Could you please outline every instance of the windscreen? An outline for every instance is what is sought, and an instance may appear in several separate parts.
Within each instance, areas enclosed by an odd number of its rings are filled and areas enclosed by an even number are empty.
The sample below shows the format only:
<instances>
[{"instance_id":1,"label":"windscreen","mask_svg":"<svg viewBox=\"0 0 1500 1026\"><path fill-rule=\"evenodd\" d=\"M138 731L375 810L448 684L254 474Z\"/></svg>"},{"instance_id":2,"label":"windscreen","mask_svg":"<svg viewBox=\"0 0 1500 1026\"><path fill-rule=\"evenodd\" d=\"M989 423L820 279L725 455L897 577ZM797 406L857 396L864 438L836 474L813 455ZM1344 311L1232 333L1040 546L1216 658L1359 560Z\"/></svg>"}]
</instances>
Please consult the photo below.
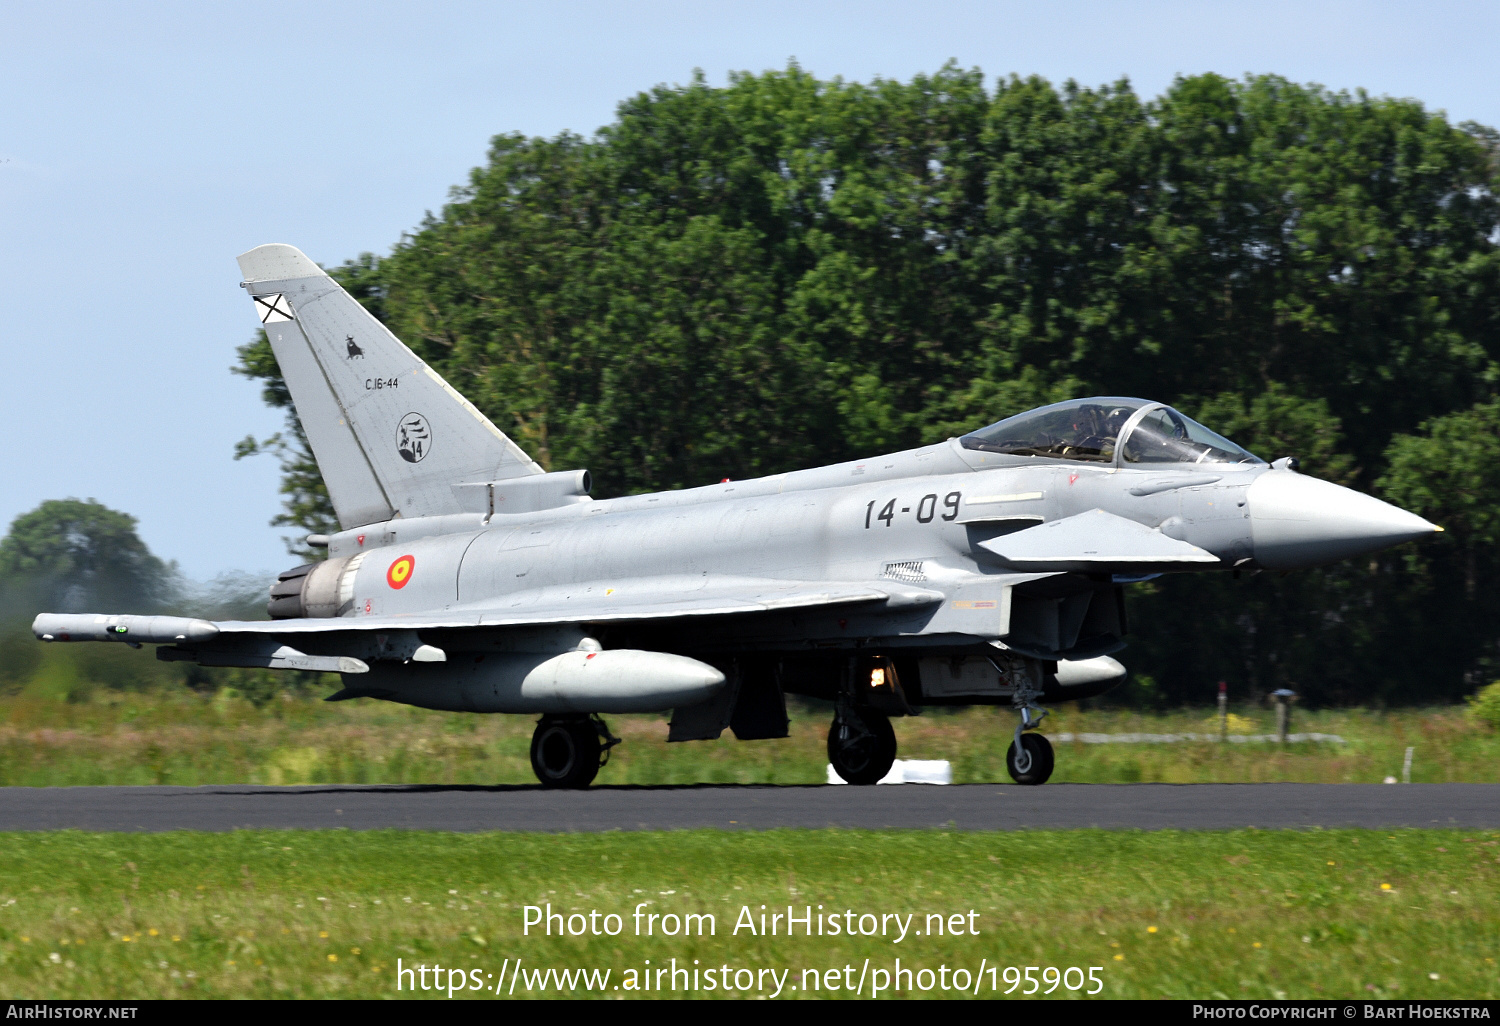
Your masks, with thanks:
<instances>
[{"instance_id":1,"label":"windscreen","mask_svg":"<svg viewBox=\"0 0 1500 1026\"><path fill-rule=\"evenodd\" d=\"M1126 437L1121 452L1123 462L1131 464L1191 463L1196 464L1258 464L1264 462L1238 445L1169 407L1164 407L1147 413L1130 431Z\"/></svg>"}]
</instances>

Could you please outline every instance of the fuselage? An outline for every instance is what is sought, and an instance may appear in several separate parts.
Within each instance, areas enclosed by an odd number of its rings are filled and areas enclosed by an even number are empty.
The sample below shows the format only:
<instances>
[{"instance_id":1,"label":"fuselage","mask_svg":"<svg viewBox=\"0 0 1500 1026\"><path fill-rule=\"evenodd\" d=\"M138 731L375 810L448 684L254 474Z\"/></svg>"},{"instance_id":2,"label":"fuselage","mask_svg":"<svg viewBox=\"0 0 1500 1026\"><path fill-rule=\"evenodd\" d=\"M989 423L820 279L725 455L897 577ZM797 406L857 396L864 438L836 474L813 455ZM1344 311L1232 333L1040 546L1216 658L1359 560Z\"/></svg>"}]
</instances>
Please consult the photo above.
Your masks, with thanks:
<instances>
[{"instance_id":1,"label":"fuselage","mask_svg":"<svg viewBox=\"0 0 1500 1026\"><path fill-rule=\"evenodd\" d=\"M705 487L569 504L533 513L447 516L391 521L341 533L330 540L330 558L350 558L336 615L354 617L482 607L492 609L520 608L537 596L576 587L604 593L624 582L663 578L677 592L689 592L719 574L754 579L813 581L917 580L946 592L983 584L987 578L1025 570L977 544L1002 534L1100 509L1203 549L1218 560L1193 569L1308 566L1390 544L1391 530L1431 530L1425 522L1367 496L1265 464L1117 466L975 452L952 441L867 460ZM1351 535L1336 523L1341 504L1359 510L1388 511L1395 525ZM1131 564L1097 568L1114 576L1181 568ZM945 633L943 609L937 609L917 632ZM1257 497L1272 483L1267 511L1273 519L1257 518Z\"/></svg>"}]
</instances>

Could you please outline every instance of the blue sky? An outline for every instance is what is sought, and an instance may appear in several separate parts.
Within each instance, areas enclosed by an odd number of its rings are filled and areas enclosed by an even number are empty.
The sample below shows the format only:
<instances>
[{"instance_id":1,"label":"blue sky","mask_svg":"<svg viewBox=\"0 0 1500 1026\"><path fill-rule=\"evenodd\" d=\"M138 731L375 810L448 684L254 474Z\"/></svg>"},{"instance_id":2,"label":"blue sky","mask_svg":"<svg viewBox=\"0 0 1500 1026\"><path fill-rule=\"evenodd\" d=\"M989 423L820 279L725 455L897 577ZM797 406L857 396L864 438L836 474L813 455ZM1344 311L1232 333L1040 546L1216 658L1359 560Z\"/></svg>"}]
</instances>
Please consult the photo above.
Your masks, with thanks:
<instances>
[{"instance_id":1,"label":"blue sky","mask_svg":"<svg viewBox=\"0 0 1500 1026\"><path fill-rule=\"evenodd\" d=\"M1453 118L1500 125L1500 4L1461 2L1065 2L761 2L337 3L19 3L0 1L0 369L10 427L0 448L0 526L47 498L92 497L137 516L147 544L198 580L227 570L274 571L292 562L270 520L279 509L276 466L269 457L233 462L233 442L281 427L252 384L228 373L235 351L257 326L238 281L234 255L262 242L290 242L327 265L369 250L384 254L478 164L495 133L591 132L612 119L616 102L655 84L685 82L698 67L717 85L732 71L782 68L791 58L819 77L906 78L953 60L994 77L1016 73L1096 84L1128 76L1142 95L1157 95L1178 73L1277 73L1298 81L1419 99Z\"/></svg>"}]
</instances>

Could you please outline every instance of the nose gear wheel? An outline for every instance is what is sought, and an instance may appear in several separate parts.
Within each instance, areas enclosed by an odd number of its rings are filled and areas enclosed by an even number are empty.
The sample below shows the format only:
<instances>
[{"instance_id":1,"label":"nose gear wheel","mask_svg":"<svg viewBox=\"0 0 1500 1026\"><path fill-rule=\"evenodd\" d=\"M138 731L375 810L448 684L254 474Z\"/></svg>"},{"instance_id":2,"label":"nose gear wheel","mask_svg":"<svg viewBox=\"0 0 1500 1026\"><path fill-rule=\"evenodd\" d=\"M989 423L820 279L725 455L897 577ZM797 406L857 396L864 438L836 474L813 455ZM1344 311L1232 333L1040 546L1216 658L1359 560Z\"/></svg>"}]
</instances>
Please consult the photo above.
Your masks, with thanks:
<instances>
[{"instance_id":1,"label":"nose gear wheel","mask_svg":"<svg viewBox=\"0 0 1500 1026\"><path fill-rule=\"evenodd\" d=\"M1040 785L1049 779L1054 767L1054 751L1046 737L1038 734L1022 734L1017 741L1013 741L1007 752L1007 768L1015 783L1026 785Z\"/></svg>"}]
</instances>

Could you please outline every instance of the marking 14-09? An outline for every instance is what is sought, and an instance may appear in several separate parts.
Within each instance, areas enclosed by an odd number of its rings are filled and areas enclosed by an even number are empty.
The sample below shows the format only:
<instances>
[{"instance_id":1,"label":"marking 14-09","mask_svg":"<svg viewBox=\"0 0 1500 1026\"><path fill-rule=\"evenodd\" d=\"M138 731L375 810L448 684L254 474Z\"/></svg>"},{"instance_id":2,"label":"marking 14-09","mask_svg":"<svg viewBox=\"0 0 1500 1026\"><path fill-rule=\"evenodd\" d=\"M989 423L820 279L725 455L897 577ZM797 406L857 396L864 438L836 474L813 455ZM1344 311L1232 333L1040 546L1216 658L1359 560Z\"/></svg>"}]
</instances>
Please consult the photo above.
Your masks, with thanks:
<instances>
[{"instance_id":1,"label":"marking 14-09","mask_svg":"<svg viewBox=\"0 0 1500 1026\"><path fill-rule=\"evenodd\" d=\"M953 491L942 497L941 504L944 512L938 514L939 496L934 493L925 494L916 506L916 522L927 524L938 518L944 521L954 521L957 517L961 495L960 491ZM868 503L864 527L869 530L872 526L872 520L883 521L886 527L890 527L897 515L896 499L892 498L876 514L875 510L878 500L874 500ZM910 506L900 508L899 513L908 513L913 510Z\"/></svg>"}]
</instances>

